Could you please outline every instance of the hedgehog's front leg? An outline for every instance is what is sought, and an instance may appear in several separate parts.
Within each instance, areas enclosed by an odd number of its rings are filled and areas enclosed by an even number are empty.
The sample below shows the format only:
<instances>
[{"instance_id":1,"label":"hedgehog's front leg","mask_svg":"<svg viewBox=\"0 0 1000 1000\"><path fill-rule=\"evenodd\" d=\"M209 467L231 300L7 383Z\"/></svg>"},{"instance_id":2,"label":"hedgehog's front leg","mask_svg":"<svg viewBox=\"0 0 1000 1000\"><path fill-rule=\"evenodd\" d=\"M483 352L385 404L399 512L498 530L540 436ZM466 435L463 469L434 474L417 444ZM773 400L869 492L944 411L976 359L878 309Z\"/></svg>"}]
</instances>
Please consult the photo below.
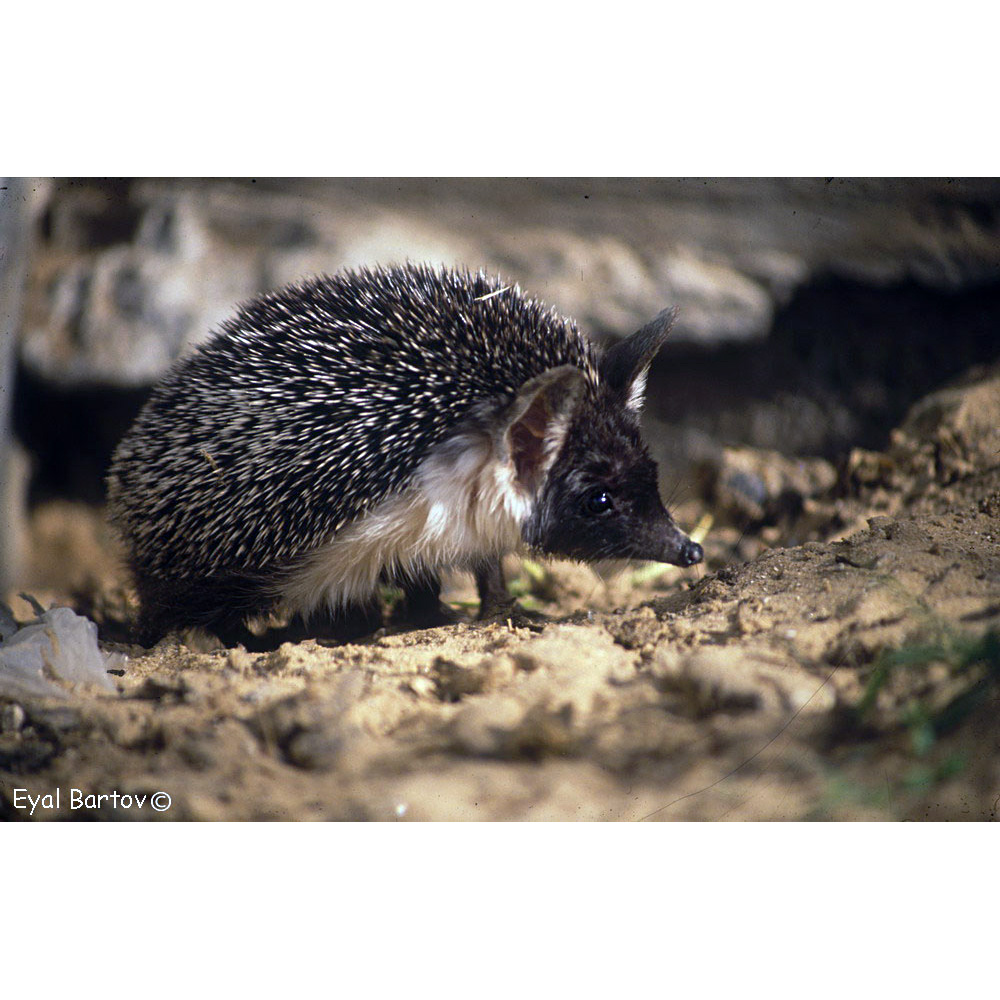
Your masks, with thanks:
<instances>
[{"instance_id":1,"label":"hedgehog's front leg","mask_svg":"<svg viewBox=\"0 0 1000 1000\"><path fill-rule=\"evenodd\" d=\"M480 609L478 617L480 621L509 621L519 627L536 629L548 620L544 614L524 609L510 593L507 588L501 557L489 557L480 562L475 568L474 573L480 600Z\"/></svg>"},{"instance_id":2,"label":"hedgehog's front leg","mask_svg":"<svg viewBox=\"0 0 1000 1000\"><path fill-rule=\"evenodd\" d=\"M474 574L480 601L479 620L502 619L508 617L516 608L516 601L510 594L507 588L501 557L492 557L482 561L476 566Z\"/></svg>"}]
</instances>

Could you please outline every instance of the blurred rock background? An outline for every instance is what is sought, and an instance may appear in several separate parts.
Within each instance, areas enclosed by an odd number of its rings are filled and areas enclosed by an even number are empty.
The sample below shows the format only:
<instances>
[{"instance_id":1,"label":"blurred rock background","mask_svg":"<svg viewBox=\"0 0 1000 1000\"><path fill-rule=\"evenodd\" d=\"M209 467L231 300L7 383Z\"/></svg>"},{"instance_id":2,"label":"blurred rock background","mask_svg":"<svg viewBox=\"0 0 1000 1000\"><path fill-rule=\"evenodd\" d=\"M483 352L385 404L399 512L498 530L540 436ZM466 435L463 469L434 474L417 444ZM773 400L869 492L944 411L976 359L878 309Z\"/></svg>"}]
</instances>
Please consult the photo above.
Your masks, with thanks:
<instances>
[{"instance_id":1,"label":"blurred rock background","mask_svg":"<svg viewBox=\"0 0 1000 1000\"><path fill-rule=\"evenodd\" d=\"M969 369L1000 357L1000 185L992 179L851 180L477 179L7 180L0 192L0 494L3 505L0 570L5 588L46 574L32 563L32 544L61 530L52 503L101 504L106 462L151 385L175 358L201 341L242 299L311 273L411 259L495 270L574 318L599 341L628 334L669 303L681 308L675 334L654 367L647 409L651 446L663 466L664 492L693 515L706 503L765 521L789 490L800 498L827 491L852 448L880 448L915 399Z\"/></svg>"}]
</instances>

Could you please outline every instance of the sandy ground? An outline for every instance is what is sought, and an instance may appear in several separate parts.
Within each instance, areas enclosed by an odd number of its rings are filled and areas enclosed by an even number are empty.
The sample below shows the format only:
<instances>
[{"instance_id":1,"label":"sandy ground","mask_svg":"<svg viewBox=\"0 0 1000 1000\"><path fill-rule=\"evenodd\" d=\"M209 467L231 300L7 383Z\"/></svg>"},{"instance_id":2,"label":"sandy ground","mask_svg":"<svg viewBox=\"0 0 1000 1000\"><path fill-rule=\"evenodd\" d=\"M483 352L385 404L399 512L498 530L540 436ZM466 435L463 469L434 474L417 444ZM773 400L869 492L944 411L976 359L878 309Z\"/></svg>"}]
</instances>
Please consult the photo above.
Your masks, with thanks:
<instances>
[{"instance_id":1,"label":"sandy ground","mask_svg":"<svg viewBox=\"0 0 1000 1000\"><path fill-rule=\"evenodd\" d=\"M548 617L538 628L472 622L425 631L382 630L360 644L287 643L265 653L218 648L204 635L165 641L150 652L124 643L132 602L99 509L67 504L45 504L33 512L31 591L44 603L67 603L97 620L108 649L122 652L115 695L78 690L58 701L0 701L0 818L46 820L71 818L207 820L611 820L994 819L1000 804L1000 727L997 723L1000 605L1000 373L981 372L918 403L883 453L855 451L843 467L825 474L775 454L745 450L727 455L731 468L754 468L784 505L769 517L717 475L711 503L690 499L677 512L687 528L709 513L706 570L627 568L603 575L573 564L510 566L524 604ZM463 609L473 596L468 581L458 579L447 596ZM19 619L31 618L30 606L14 593L7 595ZM153 810L155 792L169 795L169 808Z\"/></svg>"}]
</instances>

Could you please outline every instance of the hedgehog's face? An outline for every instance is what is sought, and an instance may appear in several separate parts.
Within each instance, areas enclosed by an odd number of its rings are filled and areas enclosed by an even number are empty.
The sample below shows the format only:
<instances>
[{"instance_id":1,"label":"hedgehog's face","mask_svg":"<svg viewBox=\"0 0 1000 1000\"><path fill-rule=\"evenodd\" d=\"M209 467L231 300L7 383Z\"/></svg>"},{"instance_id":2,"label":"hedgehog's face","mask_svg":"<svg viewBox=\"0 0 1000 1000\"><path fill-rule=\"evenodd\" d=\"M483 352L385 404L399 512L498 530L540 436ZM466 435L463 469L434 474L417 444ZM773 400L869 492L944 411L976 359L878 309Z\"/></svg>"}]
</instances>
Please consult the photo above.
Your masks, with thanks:
<instances>
[{"instance_id":1,"label":"hedgehog's face","mask_svg":"<svg viewBox=\"0 0 1000 1000\"><path fill-rule=\"evenodd\" d=\"M702 560L702 549L677 528L661 501L657 486L656 465L649 457L633 422L624 416L586 409L585 418L575 421L563 449L537 499L524 530L527 543L550 554L586 561L609 559L643 559L689 566Z\"/></svg>"},{"instance_id":2,"label":"hedgehog's face","mask_svg":"<svg viewBox=\"0 0 1000 1000\"><path fill-rule=\"evenodd\" d=\"M644 559L689 566L702 560L702 548L678 529L660 500L655 466L639 436L639 417L649 365L669 329L673 313L663 313L647 326L609 350L600 361L598 386L585 386L580 371L558 368L529 384L509 412L510 421L505 434L506 447L523 491L534 499L522 530L526 543L547 553L588 561L607 559Z\"/></svg>"}]
</instances>

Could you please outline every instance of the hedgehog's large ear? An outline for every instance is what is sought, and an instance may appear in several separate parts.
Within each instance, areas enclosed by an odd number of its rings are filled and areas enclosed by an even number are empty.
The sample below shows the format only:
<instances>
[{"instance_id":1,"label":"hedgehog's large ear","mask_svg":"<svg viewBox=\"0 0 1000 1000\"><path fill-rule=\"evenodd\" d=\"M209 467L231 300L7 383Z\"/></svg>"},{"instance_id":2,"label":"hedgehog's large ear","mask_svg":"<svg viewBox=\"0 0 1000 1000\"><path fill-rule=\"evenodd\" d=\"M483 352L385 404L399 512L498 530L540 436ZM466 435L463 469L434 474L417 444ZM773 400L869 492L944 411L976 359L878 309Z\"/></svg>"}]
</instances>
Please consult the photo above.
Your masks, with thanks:
<instances>
[{"instance_id":1,"label":"hedgehog's large ear","mask_svg":"<svg viewBox=\"0 0 1000 1000\"><path fill-rule=\"evenodd\" d=\"M660 312L654 319L630 336L609 348L600 360L599 369L602 379L622 401L623 405L637 413L641 410L645 393L647 377L651 362L662 346L676 318L677 312L675 307Z\"/></svg>"},{"instance_id":2,"label":"hedgehog's large ear","mask_svg":"<svg viewBox=\"0 0 1000 1000\"><path fill-rule=\"evenodd\" d=\"M531 496L536 493L560 451L585 385L583 371L571 364L549 370L525 383L503 415L500 438L502 455L512 464L518 486Z\"/></svg>"}]
</instances>

